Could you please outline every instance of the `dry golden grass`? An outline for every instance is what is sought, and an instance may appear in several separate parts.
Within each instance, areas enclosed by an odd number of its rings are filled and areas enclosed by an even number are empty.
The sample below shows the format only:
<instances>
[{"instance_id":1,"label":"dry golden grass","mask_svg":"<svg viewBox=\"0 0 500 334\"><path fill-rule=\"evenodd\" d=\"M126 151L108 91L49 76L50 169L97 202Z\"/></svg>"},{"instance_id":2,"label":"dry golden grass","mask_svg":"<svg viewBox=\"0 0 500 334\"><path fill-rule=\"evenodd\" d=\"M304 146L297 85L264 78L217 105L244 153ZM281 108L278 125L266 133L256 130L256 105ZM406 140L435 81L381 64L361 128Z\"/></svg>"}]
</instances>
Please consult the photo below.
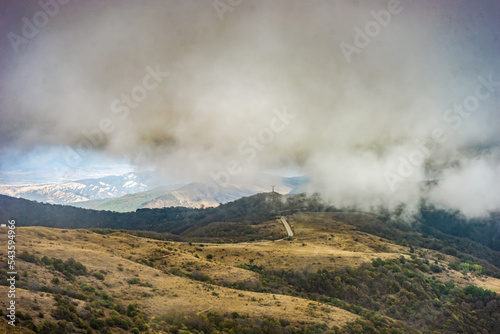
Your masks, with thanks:
<instances>
[{"instance_id":1,"label":"dry golden grass","mask_svg":"<svg viewBox=\"0 0 500 334\"><path fill-rule=\"evenodd\" d=\"M251 262L256 265L262 265L269 269L300 269L307 268L316 270L320 268L331 269L347 266L355 266L379 257L383 259L399 257L403 253L409 253L407 248L398 246L378 237L357 231L355 227L344 222L333 219L336 213L302 213L286 217L295 234L293 239L267 244L245 245L204 246L203 255L212 254L215 260L226 265L246 264Z\"/></svg>"},{"instance_id":2,"label":"dry golden grass","mask_svg":"<svg viewBox=\"0 0 500 334\"><path fill-rule=\"evenodd\" d=\"M469 285L473 285L496 292L496 293L500 294L500 280L492 277L484 276L479 276L469 273L465 275L459 271L453 270L449 270L438 274L433 274L438 280L445 281L452 281L462 287Z\"/></svg>"},{"instance_id":3,"label":"dry golden grass","mask_svg":"<svg viewBox=\"0 0 500 334\"><path fill-rule=\"evenodd\" d=\"M287 296L241 291L197 281L163 272L164 268L181 268L189 262L190 269L197 270L219 281L225 280L230 282L259 280L256 273L229 265L217 260L207 261L206 253L223 254L241 251L250 246L201 246L146 240L120 233L109 235L101 235L85 230L64 230L40 227L17 228L17 240L18 248L35 254L39 257L45 255L65 260L72 258L84 264L90 272L104 272L105 280L101 281L91 276L77 276L74 285L86 283L109 294L124 305L131 303L137 304L149 316L156 316L170 312L197 312L216 311L222 313L236 312L259 317L268 316L280 319L288 319L294 323L324 322L331 326L344 324L355 320L357 316L346 311L327 305L321 305L306 299ZM55 302L50 293L18 289L18 310L22 312L37 313L41 311L46 314L44 319L53 320L50 314ZM18 272L27 272L30 282L42 282L50 286L52 278L57 277L63 278L61 274L31 263L19 261ZM146 259L156 255L155 268L135 262L139 259ZM130 285L127 281L134 277L138 277L141 283L148 283L150 287L137 284ZM85 302L72 299L79 310ZM0 294L6 295L6 287L0 287ZM0 302L2 309L6 306L4 298ZM69 283L61 279L63 287ZM34 318L39 323L43 320ZM198 258L193 254L200 254Z\"/></svg>"},{"instance_id":4,"label":"dry golden grass","mask_svg":"<svg viewBox=\"0 0 500 334\"><path fill-rule=\"evenodd\" d=\"M64 280L62 274L35 264L19 261L18 273L28 273L28 281L35 285L42 283L49 285L54 277L60 278L62 288L85 283L108 293L123 305L136 304L150 317L172 312L198 312L215 311L221 313L235 312L259 317L268 316L280 319L287 319L294 323L324 322L331 326L339 326L355 320L358 316L341 309L296 297L243 291L206 283L174 275L169 271L177 269L187 273L199 272L224 285L236 282L256 282L260 280L259 274L236 266L242 264L264 265L266 269L333 269L346 266L355 266L379 257L383 259L409 256L409 248L398 246L386 240L360 231L348 223L349 219L361 219L370 223L371 216L355 214L323 213L301 213L286 217L295 232L294 239L262 244L239 244L205 245L165 242L140 238L122 233L102 235L86 230L67 230L39 227L24 227L16 229L17 252L25 250L38 256L56 257L65 260L72 258L82 263L92 272L102 272L106 279L102 281L90 275L76 277L74 284ZM54 307L54 297L49 293L18 289L18 310L32 313L45 312L45 319L52 320L50 312ZM450 271L435 276L443 280L449 279L461 284L472 284L500 292L500 280L491 278L479 278L471 277L467 280L457 272ZM128 280L136 276L142 284L128 284ZM79 310L85 302L78 300L72 300ZM425 250L426 256L435 257L438 252ZM6 308L6 298L0 298L0 307ZM7 249L0 249L0 256L5 259ZM6 287L0 286L0 295L6 295ZM151 260L154 267L138 262ZM453 261L453 257L446 257L442 263ZM4 244L6 234L1 234L0 241ZM39 323L44 320L36 318L35 322Z\"/></svg>"},{"instance_id":5,"label":"dry golden grass","mask_svg":"<svg viewBox=\"0 0 500 334\"><path fill-rule=\"evenodd\" d=\"M12 326L8 325L7 321L5 321L2 316L0 320L0 333L5 334L33 334L36 333L24 327Z\"/></svg>"}]
</instances>

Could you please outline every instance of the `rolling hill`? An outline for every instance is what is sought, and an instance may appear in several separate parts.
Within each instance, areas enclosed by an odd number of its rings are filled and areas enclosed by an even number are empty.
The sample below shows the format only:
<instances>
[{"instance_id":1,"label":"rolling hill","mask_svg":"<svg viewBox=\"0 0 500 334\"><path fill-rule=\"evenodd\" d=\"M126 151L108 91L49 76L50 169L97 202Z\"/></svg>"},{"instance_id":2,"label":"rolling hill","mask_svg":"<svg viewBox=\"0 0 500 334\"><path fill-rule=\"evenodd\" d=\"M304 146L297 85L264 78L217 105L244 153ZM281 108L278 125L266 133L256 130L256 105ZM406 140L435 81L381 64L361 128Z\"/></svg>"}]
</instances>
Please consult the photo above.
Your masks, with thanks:
<instances>
[{"instance_id":1,"label":"rolling hill","mask_svg":"<svg viewBox=\"0 0 500 334\"><path fill-rule=\"evenodd\" d=\"M359 226L376 226L384 223L372 215L343 212L298 212L285 216L294 231L294 238L274 242L242 244L201 244L190 242L163 241L111 230L61 229L37 226L19 227L16 231L17 243L23 247L18 256L17 297L18 304L16 329L20 332L58 333L124 333L128 332L187 333L253 332L278 333L447 333L470 332L495 333L500 313L500 280L485 275L481 266L473 261L426 248L402 246L390 240L362 231ZM274 225L284 234L284 227L274 219L254 225L264 229ZM0 293L7 294L6 271L0 269ZM0 249L0 261L4 261L7 255L5 249ZM5 310L7 299L1 298L0 305ZM3 233L0 240L6 242L7 235Z\"/></svg>"}]
</instances>

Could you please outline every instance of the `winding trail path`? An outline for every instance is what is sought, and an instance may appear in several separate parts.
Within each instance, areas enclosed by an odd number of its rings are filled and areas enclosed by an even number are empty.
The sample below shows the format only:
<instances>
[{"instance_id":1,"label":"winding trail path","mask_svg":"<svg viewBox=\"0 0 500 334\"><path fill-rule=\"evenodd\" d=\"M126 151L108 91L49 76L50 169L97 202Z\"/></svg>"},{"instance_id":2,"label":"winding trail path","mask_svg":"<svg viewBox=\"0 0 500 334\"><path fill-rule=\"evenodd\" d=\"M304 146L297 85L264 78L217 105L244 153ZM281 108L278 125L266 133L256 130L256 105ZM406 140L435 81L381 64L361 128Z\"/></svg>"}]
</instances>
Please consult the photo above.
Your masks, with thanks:
<instances>
[{"instance_id":1,"label":"winding trail path","mask_svg":"<svg viewBox=\"0 0 500 334\"><path fill-rule=\"evenodd\" d=\"M293 237L293 235L294 235L290 225L289 224L284 216L281 216L280 219L284 226L289 237Z\"/></svg>"}]
</instances>

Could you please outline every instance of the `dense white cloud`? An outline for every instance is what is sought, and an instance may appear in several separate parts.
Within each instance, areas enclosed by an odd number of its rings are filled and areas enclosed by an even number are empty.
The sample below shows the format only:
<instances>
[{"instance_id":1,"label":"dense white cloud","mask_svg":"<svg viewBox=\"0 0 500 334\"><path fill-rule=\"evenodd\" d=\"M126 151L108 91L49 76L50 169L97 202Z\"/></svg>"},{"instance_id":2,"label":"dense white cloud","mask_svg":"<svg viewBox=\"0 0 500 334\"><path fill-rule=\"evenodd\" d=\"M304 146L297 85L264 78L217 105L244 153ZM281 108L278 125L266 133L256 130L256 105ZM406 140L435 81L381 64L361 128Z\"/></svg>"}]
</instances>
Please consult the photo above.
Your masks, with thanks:
<instances>
[{"instance_id":1,"label":"dense white cloud","mask_svg":"<svg viewBox=\"0 0 500 334\"><path fill-rule=\"evenodd\" d=\"M262 169L296 168L311 179L310 191L320 191L339 205L357 205L364 208L380 205L393 207L402 201L413 206L423 197L449 208L458 208L471 215L479 215L498 208L498 159L491 158L491 151L499 142L499 85L480 88L477 107L472 104L481 80L500 81L498 62L498 28L493 30L498 6L495 2L443 2L380 1L360 2L336 1L245 1L220 17L210 1L133 1L68 4L26 45L22 45L3 70L0 137L4 146L29 148L42 144L72 147L65 162L76 167L85 156L85 147L119 158L128 157L135 163L155 167L164 173L174 176L214 182L214 177L222 183L227 175L251 180ZM430 189L421 181L439 178L439 183ZM453 104L463 104L473 111L453 109ZM14 31L21 29L22 21L9 27ZM357 51L346 56L346 44ZM32 14L37 7L23 9Z\"/></svg>"},{"instance_id":2,"label":"dense white cloud","mask_svg":"<svg viewBox=\"0 0 500 334\"><path fill-rule=\"evenodd\" d=\"M479 216L483 215L485 211L491 211L498 210L500 201L500 193L497 186L500 185L500 152L497 150L472 159L464 159L462 163L456 168L451 168L443 171L444 178L440 182L439 186L431 190L429 196L430 201L441 207L454 209L460 211L469 216Z\"/></svg>"}]
</instances>

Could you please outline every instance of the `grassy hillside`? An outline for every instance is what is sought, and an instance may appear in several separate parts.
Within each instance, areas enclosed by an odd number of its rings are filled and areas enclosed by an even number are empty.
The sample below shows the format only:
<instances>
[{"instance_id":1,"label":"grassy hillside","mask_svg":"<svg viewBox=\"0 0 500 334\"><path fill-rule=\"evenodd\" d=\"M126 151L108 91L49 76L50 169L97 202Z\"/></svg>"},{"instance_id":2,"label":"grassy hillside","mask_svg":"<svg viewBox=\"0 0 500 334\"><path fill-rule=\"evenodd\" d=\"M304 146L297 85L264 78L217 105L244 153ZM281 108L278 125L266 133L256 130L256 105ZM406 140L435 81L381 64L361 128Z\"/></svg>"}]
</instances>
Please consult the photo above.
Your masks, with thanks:
<instances>
[{"instance_id":1,"label":"grassy hillside","mask_svg":"<svg viewBox=\"0 0 500 334\"><path fill-rule=\"evenodd\" d=\"M92 333L156 332L161 333L208 333L252 331L260 333L420 333L495 332L500 314L500 280L485 275L483 266L427 248L402 246L361 230L358 226L370 226L376 219L367 215L348 213L298 213L286 216L295 233L293 238L271 243L206 245L154 240L125 233L102 230L57 229L42 227L21 227L17 230L18 260L18 324L39 333L73 332ZM6 249L0 249L0 261L6 261ZM1 270L0 283L5 284L6 272ZM255 224L256 228L268 229L268 223ZM0 299L1 308L5 309L6 299ZM6 293L7 286L0 286L0 293ZM2 243L6 242L6 234L1 234Z\"/></svg>"},{"instance_id":2,"label":"grassy hillside","mask_svg":"<svg viewBox=\"0 0 500 334\"><path fill-rule=\"evenodd\" d=\"M103 228L137 230L160 233L164 235L159 238L177 240L187 237L198 238L197 241L215 241L226 242L281 238L272 230L255 228L255 224L273 220L279 215L288 215L300 212L335 212L339 215L352 213L340 211L324 202L317 196L307 197L303 194L285 196L275 193L265 193L247 197L214 208L196 209L177 207L158 209L142 209L132 213L120 213L80 209L64 206L44 204L0 195L0 220L16 219L20 226L44 226L62 228ZM500 224L497 213L485 219L469 221L458 215L431 208L422 207L420 215L410 224L396 213L381 212L375 215L357 214L351 223L362 230L394 241L401 245L430 248L450 255L462 256L465 261L471 256L486 261L484 265L490 274L500 276L500 255L498 243L500 232Z\"/></svg>"}]
</instances>

